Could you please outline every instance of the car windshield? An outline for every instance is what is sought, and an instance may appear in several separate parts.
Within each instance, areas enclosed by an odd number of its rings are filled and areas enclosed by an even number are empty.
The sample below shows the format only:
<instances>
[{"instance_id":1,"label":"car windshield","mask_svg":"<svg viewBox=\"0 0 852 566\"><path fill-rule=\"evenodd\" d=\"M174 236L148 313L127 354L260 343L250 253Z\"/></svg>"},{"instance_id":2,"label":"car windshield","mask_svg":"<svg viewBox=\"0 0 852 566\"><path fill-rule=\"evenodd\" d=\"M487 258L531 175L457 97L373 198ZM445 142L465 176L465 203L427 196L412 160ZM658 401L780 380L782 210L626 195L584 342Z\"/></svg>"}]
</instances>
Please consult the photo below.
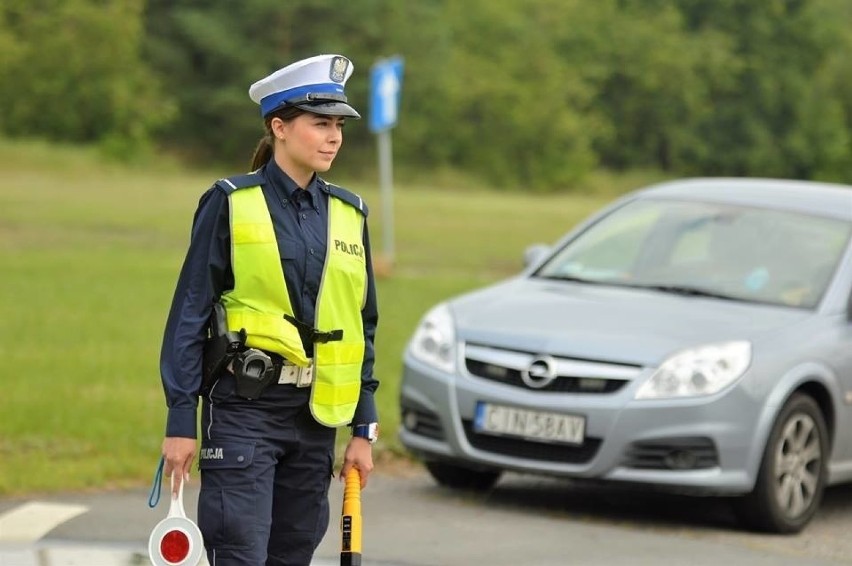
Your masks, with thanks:
<instances>
[{"instance_id":1,"label":"car windshield","mask_svg":"<svg viewBox=\"0 0 852 566\"><path fill-rule=\"evenodd\" d=\"M834 272L852 231L852 224L841 220L792 212L724 204L656 199L639 199L617 209L589 227L551 257L534 275L541 277L613 285L651 288L670 293L712 296L726 299L812 308L819 302Z\"/></svg>"}]
</instances>

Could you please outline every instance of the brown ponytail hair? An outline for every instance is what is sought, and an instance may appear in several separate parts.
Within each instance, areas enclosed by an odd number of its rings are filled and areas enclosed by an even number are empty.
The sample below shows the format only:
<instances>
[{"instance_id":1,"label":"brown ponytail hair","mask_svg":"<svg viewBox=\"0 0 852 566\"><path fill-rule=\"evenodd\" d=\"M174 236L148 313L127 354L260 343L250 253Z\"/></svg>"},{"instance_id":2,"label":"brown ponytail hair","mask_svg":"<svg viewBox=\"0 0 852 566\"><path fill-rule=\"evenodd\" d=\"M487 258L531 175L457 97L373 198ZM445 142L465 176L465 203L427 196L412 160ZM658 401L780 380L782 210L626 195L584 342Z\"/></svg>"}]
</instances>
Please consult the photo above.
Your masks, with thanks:
<instances>
[{"instance_id":1,"label":"brown ponytail hair","mask_svg":"<svg viewBox=\"0 0 852 566\"><path fill-rule=\"evenodd\" d=\"M271 128L271 122L273 118L278 118L285 122L291 121L306 111L296 107L290 106L273 112L266 116L264 122L265 131L264 135L259 141L252 157L250 171L255 171L267 163L272 157L274 153L274 148L275 138Z\"/></svg>"}]
</instances>

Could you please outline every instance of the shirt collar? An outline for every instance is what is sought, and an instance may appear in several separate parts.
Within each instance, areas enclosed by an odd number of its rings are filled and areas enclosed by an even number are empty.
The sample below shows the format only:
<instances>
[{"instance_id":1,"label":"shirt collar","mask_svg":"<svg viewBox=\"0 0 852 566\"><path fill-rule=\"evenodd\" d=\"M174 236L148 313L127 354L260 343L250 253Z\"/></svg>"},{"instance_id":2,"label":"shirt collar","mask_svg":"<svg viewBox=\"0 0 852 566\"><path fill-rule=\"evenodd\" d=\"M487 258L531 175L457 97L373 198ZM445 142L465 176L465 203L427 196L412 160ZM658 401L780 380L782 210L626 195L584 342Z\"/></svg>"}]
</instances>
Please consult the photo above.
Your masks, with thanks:
<instances>
[{"instance_id":1,"label":"shirt collar","mask_svg":"<svg viewBox=\"0 0 852 566\"><path fill-rule=\"evenodd\" d=\"M295 202L301 193L307 193L307 196L313 207L317 208L317 198L320 193L320 188L318 180L318 176L314 174L304 191L279 167L275 161L273 155L267 163L265 169L266 177L270 182L278 194L285 206L291 202Z\"/></svg>"}]
</instances>

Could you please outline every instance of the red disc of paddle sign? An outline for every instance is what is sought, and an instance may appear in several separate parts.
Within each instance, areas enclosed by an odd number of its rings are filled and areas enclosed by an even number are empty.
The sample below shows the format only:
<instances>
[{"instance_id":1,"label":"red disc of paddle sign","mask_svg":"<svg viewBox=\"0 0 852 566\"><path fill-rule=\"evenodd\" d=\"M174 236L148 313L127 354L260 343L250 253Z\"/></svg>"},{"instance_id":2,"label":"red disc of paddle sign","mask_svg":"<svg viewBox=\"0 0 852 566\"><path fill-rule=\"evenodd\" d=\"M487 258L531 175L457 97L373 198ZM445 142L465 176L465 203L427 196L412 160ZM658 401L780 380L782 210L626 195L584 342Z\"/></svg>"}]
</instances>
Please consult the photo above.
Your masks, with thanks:
<instances>
[{"instance_id":1,"label":"red disc of paddle sign","mask_svg":"<svg viewBox=\"0 0 852 566\"><path fill-rule=\"evenodd\" d=\"M153 530L149 539L149 557L153 566L196 566L200 561L203 551L203 538L196 524L187 518L172 516L162 520Z\"/></svg>"},{"instance_id":2,"label":"red disc of paddle sign","mask_svg":"<svg viewBox=\"0 0 852 566\"><path fill-rule=\"evenodd\" d=\"M177 564L186 559L190 552L190 541L186 533L180 530L171 530L163 535L160 542L160 552L162 557L168 562Z\"/></svg>"}]
</instances>

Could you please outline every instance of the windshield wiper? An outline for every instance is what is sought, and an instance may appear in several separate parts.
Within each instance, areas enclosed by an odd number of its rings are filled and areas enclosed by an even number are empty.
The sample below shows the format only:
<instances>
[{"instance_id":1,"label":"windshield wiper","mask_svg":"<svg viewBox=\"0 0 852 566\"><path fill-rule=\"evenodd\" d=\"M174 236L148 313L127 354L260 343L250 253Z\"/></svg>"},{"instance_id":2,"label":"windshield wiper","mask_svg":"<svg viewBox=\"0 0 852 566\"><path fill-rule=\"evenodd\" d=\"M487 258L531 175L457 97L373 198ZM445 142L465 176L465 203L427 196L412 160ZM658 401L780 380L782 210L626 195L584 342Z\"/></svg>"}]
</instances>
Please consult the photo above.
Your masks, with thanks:
<instances>
[{"instance_id":1,"label":"windshield wiper","mask_svg":"<svg viewBox=\"0 0 852 566\"><path fill-rule=\"evenodd\" d=\"M627 287L654 290L662 292L687 296L692 296L716 298L725 300L740 301L747 301L747 299L740 297L714 291L697 287L680 285L658 284L623 284Z\"/></svg>"},{"instance_id":2,"label":"windshield wiper","mask_svg":"<svg viewBox=\"0 0 852 566\"><path fill-rule=\"evenodd\" d=\"M569 275L535 275L535 277L551 280L573 282L591 284L596 284L609 283L604 281L597 281Z\"/></svg>"},{"instance_id":3,"label":"windshield wiper","mask_svg":"<svg viewBox=\"0 0 852 566\"><path fill-rule=\"evenodd\" d=\"M707 297L733 301L750 302L747 298L731 295L703 288L683 285L663 284L650 284L630 283L622 281L612 280L599 280L585 279L580 277L568 275L537 275L536 277L552 280L574 282L588 284L645 289L686 296Z\"/></svg>"}]
</instances>

